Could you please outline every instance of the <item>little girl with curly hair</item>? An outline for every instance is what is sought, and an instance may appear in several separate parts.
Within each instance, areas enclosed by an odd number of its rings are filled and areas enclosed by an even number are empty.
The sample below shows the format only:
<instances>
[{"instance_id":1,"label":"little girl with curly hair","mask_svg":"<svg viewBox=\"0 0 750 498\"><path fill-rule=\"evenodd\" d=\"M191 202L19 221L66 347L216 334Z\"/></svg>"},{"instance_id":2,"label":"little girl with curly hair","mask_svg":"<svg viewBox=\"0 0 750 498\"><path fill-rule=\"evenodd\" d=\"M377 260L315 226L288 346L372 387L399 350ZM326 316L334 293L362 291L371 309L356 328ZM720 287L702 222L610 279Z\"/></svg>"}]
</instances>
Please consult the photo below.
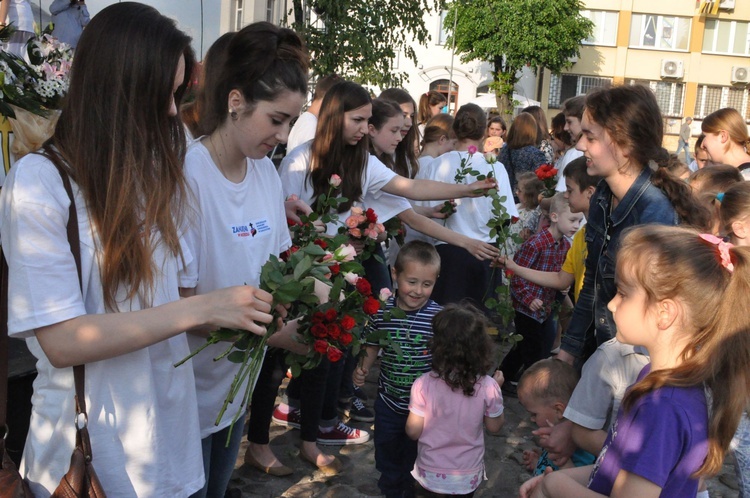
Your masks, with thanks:
<instances>
[{"instance_id":1,"label":"little girl with curly hair","mask_svg":"<svg viewBox=\"0 0 750 498\"><path fill-rule=\"evenodd\" d=\"M487 332L487 321L483 314L474 307L449 304L433 318L432 359L432 371L419 377L412 386L406 430L407 435L418 440L418 455L412 474L417 482L416 498L451 496L472 497L481 480L486 480L484 465L484 428L493 433L498 433L504 422L503 403L500 387L503 382L503 374L497 370L492 378L485 374L492 366L493 346Z\"/></svg>"}]
</instances>

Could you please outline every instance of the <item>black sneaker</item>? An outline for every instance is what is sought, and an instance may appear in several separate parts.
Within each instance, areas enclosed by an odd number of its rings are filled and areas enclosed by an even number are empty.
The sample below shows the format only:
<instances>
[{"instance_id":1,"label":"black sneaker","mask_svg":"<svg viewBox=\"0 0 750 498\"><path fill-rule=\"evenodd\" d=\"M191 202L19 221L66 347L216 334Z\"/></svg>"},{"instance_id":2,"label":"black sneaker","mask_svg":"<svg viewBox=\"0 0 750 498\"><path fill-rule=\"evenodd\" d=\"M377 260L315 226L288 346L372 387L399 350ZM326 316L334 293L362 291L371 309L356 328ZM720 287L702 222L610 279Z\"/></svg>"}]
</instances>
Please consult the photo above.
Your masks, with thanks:
<instances>
[{"instance_id":1,"label":"black sneaker","mask_svg":"<svg viewBox=\"0 0 750 498\"><path fill-rule=\"evenodd\" d=\"M368 401L368 395L358 386L354 386L353 391L354 396L358 398L363 401Z\"/></svg>"},{"instance_id":2,"label":"black sneaker","mask_svg":"<svg viewBox=\"0 0 750 498\"><path fill-rule=\"evenodd\" d=\"M366 407L362 400L355 396L352 401L352 405L349 411L349 416L351 420L362 422L373 422L375 417L373 411Z\"/></svg>"}]
</instances>

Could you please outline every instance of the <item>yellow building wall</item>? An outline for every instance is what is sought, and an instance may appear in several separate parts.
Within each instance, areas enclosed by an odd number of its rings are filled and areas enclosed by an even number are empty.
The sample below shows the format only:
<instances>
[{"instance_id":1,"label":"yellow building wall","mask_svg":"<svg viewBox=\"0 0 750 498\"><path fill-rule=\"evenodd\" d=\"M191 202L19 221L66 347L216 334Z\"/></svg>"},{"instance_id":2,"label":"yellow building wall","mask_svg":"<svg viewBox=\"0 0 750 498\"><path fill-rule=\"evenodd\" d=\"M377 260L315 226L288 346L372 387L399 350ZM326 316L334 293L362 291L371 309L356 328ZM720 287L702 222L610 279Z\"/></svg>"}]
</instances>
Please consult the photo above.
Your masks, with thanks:
<instances>
[{"instance_id":1,"label":"yellow building wall","mask_svg":"<svg viewBox=\"0 0 750 498\"><path fill-rule=\"evenodd\" d=\"M685 95L683 105L683 116L691 116L695 109L698 85L731 86L731 71L733 66L750 66L750 58L746 56L703 54L702 50L706 18L745 21L750 21L750 0L736 0L734 11L721 11L715 16L703 16L698 13L700 0L584 0L585 8L593 10L619 11L618 28L616 47L582 45L580 58L573 67L563 72L569 74L611 77L614 84L624 84L630 79L642 79L654 81L682 82L685 86ZM632 13L644 13L692 18L689 46L689 51L667 51L636 48L629 48ZM683 64L684 74L683 79L661 79L661 67L663 59L681 60ZM545 108L548 102L551 72L545 70L541 98L542 104ZM674 127L670 124L667 128L668 132Z\"/></svg>"}]
</instances>

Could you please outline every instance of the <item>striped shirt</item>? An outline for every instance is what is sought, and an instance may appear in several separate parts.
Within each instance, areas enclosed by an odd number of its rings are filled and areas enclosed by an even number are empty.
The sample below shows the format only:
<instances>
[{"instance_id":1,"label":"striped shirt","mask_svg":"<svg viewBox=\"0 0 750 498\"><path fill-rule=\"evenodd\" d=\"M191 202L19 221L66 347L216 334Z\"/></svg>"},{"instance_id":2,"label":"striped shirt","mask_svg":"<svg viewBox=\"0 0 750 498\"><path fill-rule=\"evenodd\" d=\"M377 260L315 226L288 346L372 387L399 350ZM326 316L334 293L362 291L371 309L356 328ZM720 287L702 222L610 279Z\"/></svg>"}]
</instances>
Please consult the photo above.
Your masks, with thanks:
<instances>
[{"instance_id":1,"label":"striped shirt","mask_svg":"<svg viewBox=\"0 0 750 498\"><path fill-rule=\"evenodd\" d=\"M379 397L395 412L406 416L409 412L408 407L412 383L423 374L430 371L432 363L432 354L428 347L428 342L432 337L432 318L443 308L432 300L428 300L422 308L416 311L407 311L404 319L392 318L388 321L383 319L383 312L395 306L395 295L387 301L386 306L377 313L366 329L366 337L375 332L388 331L388 339L380 343L373 341L367 344L380 346L382 351L380 373L378 381ZM393 347L394 343L399 346L401 354Z\"/></svg>"}]
</instances>

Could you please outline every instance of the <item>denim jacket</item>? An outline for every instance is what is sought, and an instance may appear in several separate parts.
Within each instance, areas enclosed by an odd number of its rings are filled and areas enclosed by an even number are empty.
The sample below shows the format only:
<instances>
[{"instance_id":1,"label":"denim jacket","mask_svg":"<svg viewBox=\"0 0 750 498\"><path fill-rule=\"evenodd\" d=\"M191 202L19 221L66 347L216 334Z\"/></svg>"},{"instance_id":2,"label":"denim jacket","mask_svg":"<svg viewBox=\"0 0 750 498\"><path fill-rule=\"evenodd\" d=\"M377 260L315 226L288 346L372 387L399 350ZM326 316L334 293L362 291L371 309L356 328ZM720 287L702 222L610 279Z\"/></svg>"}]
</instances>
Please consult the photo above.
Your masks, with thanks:
<instances>
[{"instance_id":1,"label":"denim jacket","mask_svg":"<svg viewBox=\"0 0 750 498\"><path fill-rule=\"evenodd\" d=\"M624 230L634 226L651 223L669 225L676 225L679 221L677 215L667 196L650 182L651 171L647 165L643 170L617 206L610 212L613 194L605 180L600 182L591 200L586 232L586 240L588 251L584 281L568 330L562 339L562 349L579 359L583 356L588 333L592 330L599 345L615 336L616 329L611 312L607 308L607 304L616 295L615 276L615 262L621 236Z\"/></svg>"}]
</instances>

